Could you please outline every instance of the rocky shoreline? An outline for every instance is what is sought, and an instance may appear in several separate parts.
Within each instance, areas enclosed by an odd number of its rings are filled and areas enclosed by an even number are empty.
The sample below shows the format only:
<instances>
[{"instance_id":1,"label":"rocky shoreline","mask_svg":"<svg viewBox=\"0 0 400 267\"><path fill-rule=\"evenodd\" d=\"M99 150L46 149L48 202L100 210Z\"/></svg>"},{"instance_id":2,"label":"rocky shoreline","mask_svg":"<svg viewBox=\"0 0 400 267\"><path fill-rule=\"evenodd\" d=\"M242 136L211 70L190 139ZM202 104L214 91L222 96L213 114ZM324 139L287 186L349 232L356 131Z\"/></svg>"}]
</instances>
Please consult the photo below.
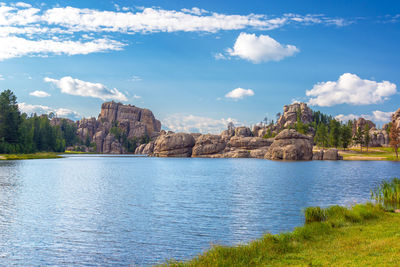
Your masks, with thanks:
<instances>
[{"instance_id":1,"label":"rocky shoreline","mask_svg":"<svg viewBox=\"0 0 400 267\"><path fill-rule=\"evenodd\" d=\"M77 128L76 132L81 142L79 148L87 152L93 152L109 154L124 154L131 153L159 157L192 157L215 158L254 158L274 160L342 160L337 149L322 150L313 152L315 129L309 126L307 135L299 133L294 129L296 124L300 122L305 125L309 125L313 122L313 111L304 103L296 103L284 106L283 111L275 124L263 125L257 125L252 128L242 126L238 127L230 126L219 134L179 133L162 130L160 121L156 119L150 110L113 102L107 102L102 104L98 118L83 119L75 123ZM387 125L378 130L373 122L361 118L354 122L353 133L360 127L364 128L367 123L370 130L371 146L387 146L389 142L388 129ZM394 127L400 127L400 108L393 116L393 123ZM57 125L60 119L54 118L51 123ZM76 150L77 147L70 147L69 150Z\"/></svg>"}]
</instances>

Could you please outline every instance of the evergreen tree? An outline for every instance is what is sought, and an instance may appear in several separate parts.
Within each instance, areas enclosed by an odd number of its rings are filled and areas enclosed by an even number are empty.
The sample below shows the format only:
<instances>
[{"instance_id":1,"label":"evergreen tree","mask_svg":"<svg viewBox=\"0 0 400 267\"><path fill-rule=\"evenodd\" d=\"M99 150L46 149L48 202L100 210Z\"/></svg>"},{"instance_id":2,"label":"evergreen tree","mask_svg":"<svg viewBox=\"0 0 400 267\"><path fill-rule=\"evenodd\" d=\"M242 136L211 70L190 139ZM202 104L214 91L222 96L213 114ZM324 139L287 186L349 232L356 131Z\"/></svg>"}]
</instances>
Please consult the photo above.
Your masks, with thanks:
<instances>
[{"instance_id":1,"label":"evergreen tree","mask_svg":"<svg viewBox=\"0 0 400 267\"><path fill-rule=\"evenodd\" d=\"M340 122L334 119L333 118L330 122L329 127L330 127L329 136L329 142L330 146L332 146L336 148L339 146L340 138Z\"/></svg>"},{"instance_id":2,"label":"evergreen tree","mask_svg":"<svg viewBox=\"0 0 400 267\"><path fill-rule=\"evenodd\" d=\"M341 144L345 151L345 149L350 145L352 137L352 127L351 123L341 125L341 129L340 140Z\"/></svg>"},{"instance_id":3,"label":"evergreen tree","mask_svg":"<svg viewBox=\"0 0 400 267\"><path fill-rule=\"evenodd\" d=\"M364 137L363 139L365 147L366 145L367 151L368 153L368 150L371 138L370 137L369 130L370 132L370 127L368 123L367 123L364 128Z\"/></svg>"},{"instance_id":4,"label":"evergreen tree","mask_svg":"<svg viewBox=\"0 0 400 267\"><path fill-rule=\"evenodd\" d=\"M324 148L327 144L328 140L328 135L327 130L325 124L319 124L317 127L316 133L314 138L314 142L319 146Z\"/></svg>"},{"instance_id":5,"label":"evergreen tree","mask_svg":"<svg viewBox=\"0 0 400 267\"><path fill-rule=\"evenodd\" d=\"M355 144L359 144L361 149L361 153L362 152L362 148L364 143L364 134L362 129L360 128L362 127L358 127L354 137L353 139L355 143Z\"/></svg>"}]
</instances>

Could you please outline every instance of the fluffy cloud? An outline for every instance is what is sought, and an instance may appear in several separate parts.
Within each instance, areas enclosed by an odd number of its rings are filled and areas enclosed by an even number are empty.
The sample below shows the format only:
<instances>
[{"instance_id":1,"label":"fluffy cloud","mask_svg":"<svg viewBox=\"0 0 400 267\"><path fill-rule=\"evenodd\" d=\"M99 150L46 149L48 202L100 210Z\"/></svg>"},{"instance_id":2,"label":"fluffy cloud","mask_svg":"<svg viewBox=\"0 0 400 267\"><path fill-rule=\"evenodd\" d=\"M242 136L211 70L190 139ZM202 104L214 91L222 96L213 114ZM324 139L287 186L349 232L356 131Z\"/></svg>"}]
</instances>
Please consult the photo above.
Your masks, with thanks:
<instances>
[{"instance_id":1,"label":"fluffy cloud","mask_svg":"<svg viewBox=\"0 0 400 267\"><path fill-rule=\"evenodd\" d=\"M214 119L206 117L197 116L184 114L174 114L167 117L162 121L162 125L166 127L169 130L176 132L187 132L210 133L217 134L226 129L229 122L233 122L236 126L239 122L234 119L230 118L224 119L225 118L219 119Z\"/></svg>"},{"instance_id":2,"label":"fluffy cloud","mask_svg":"<svg viewBox=\"0 0 400 267\"><path fill-rule=\"evenodd\" d=\"M254 63L258 63L270 61L279 61L286 57L292 56L300 51L296 46L290 45L283 45L267 35L261 35L257 37L255 34L240 33L235 43L233 48L228 48L227 53L231 56L236 56L243 59L250 61Z\"/></svg>"},{"instance_id":3,"label":"fluffy cloud","mask_svg":"<svg viewBox=\"0 0 400 267\"><path fill-rule=\"evenodd\" d=\"M80 119L81 117L78 113L69 109L63 108L52 108L47 106L41 105L35 105L24 103L19 103L18 105L20 110L24 113L26 113L30 115L35 113L39 115L44 114L48 114L52 112L56 114L59 117L72 119L73 120Z\"/></svg>"},{"instance_id":4,"label":"fluffy cloud","mask_svg":"<svg viewBox=\"0 0 400 267\"><path fill-rule=\"evenodd\" d=\"M389 96L396 94L396 85L387 81L378 82L369 80L364 80L354 74L349 73L345 73L336 81L321 82L317 84L310 90L306 90L306 95L310 98L308 102L310 105L325 106L331 106L339 104L362 105L375 104L383 102L385 100L389 99Z\"/></svg>"},{"instance_id":5,"label":"fluffy cloud","mask_svg":"<svg viewBox=\"0 0 400 267\"><path fill-rule=\"evenodd\" d=\"M44 91L41 91L38 90L31 92L29 95L41 98L48 97L50 96L50 94Z\"/></svg>"},{"instance_id":6,"label":"fluffy cloud","mask_svg":"<svg viewBox=\"0 0 400 267\"><path fill-rule=\"evenodd\" d=\"M229 98L237 100L242 99L247 96L252 96L254 95L254 91L250 89L237 88L229 92L224 96L227 98Z\"/></svg>"},{"instance_id":7,"label":"fluffy cloud","mask_svg":"<svg viewBox=\"0 0 400 267\"><path fill-rule=\"evenodd\" d=\"M345 114L340 114L335 117L337 120L345 122L346 121L357 119L361 117L375 122L384 122L386 123L390 121L391 119L391 117L394 112L385 112L377 110L375 111L373 111L372 114L365 114L359 115L351 114L343 115Z\"/></svg>"},{"instance_id":8,"label":"fluffy cloud","mask_svg":"<svg viewBox=\"0 0 400 267\"><path fill-rule=\"evenodd\" d=\"M116 40L112 40L105 34L116 33L130 34L143 33L172 32L207 32L214 33L220 31L251 29L262 30L270 30L292 24L303 25L321 24L342 26L347 24L345 20L338 18L331 18L319 15L311 15L285 14L279 17L269 16L262 14L234 15L211 12L197 7L179 10L167 10L159 8L141 8L134 11L125 7L116 11L105 11L86 8L62 7L46 8L45 4L39 8L33 7L28 3L19 2L12 4L0 3L0 60L23 56L29 56L53 54L57 55L64 54L70 55L91 53L103 51L118 50L122 49L124 44ZM87 36L91 36L92 42L81 42Z\"/></svg>"},{"instance_id":9,"label":"fluffy cloud","mask_svg":"<svg viewBox=\"0 0 400 267\"><path fill-rule=\"evenodd\" d=\"M24 56L26 55L41 56L52 54L58 55L63 54L69 55L86 54L111 50L122 50L123 44L116 41L105 39L100 39L88 42L74 41L65 41L43 40L36 41L32 40L28 40L20 37L0 37L0 61L6 59Z\"/></svg>"},{"instance_id":10,"label":"fluffy cloud","mask_svg":"<svg viewBox=\"0 0 400 267\"><path fill-rule=\"evenodd\" d=\"M98 98L104 101L110 100L123 101L127 101L127 97L123 93L119 92L116 88L112 89L107 88L106 86L100 83L94 83L88 82L73 78L69 76L65 76L59 80L46 77L44 80L45 81L53 84L60 89L62 93L79 96Z\"/></svg>"}]
</instances>

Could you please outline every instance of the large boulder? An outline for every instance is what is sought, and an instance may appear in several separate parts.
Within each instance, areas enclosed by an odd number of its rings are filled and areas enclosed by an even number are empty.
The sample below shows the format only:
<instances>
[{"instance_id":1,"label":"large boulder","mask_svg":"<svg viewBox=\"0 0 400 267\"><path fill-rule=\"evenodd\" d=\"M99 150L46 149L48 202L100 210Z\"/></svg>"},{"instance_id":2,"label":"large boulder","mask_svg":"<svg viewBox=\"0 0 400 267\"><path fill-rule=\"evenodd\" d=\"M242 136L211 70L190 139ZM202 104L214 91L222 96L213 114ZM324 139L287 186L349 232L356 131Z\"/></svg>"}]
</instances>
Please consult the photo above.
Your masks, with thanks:
<instances>
[{"instance_id":1,"label":"large boulder","mask_svg":"<svg viewBox=\"0 0 400 267\"><path fill-rule=\"evenodd\" d=\"M266 159L277 160L311 160L313 156L312 150L313 146L312 138L305 135L301 134L296 131L292 129L285 129L276 136L274 141L268 150L265 156Z\"/></svg>"},{"instance_id":2,"label":"large boulder","mask_svg":"<svg viewBox=\"0 0 400 267\"><path fill-rule=\"evenodd\" d=\"M154 150L153 155L160 157L190 157L192 154L192 149L195 144L195 140L193 136L189 134L185 133L176 133L170 134L162 135L158 137L154 144Z\"/></svg>"},{"instance_id":3,"label":"large boulder","mask_svg":"<svg viewBox=\"0 0 400 267\"><path fill-rule=\"evenodd\" d=\"M243 126L239 127L236 127L235 129L235 133L234 135L238 137L248 137L252 136L252 132L251 132L250 128Z\"/></svg>"},{"instance_id":4,"label":"large boulder","mask_svg":"<svg viewBox=\"0 0 400 267\"><path fill-rule=\"evenodd\" d=\"M207 135L202 135L198 137L193 148L193 152L192 155L194 157L209 156L208 155L216 154L220 153L225 149L226 145L223 139L219 135L205 134Z\"/></svg>"},{"instance_id":5,"label":"large boulder","mask_svg":"<svg viewBox=\"0 0 400 267\"><path fill-rule=\"evenodd\" d=\"M370 133L370 142L369 146L374 147L381 147L388 146L389 144L389 135L387 131L385 130L381 130L371 129L369 133Z\"/></svg>"},{"instance_id":6,"label":"large boulder","mask_svg":"<svg viewBox=\"0 0 400 267\"><path fill-rule=\"evenodd\" d=\"M228 147L234 148L238 148L250 150L257 149L262 147L266 147L270 146L273 142L274 140L273 138L267 139L259 137L241 137L235 136L231 138L227 144Z\"/></svg>"},{"instance_id":7,"label":"large boulder","mask_svg":"<svg viewBox=\"0 0 400 267\"><path fill-rule=\"evenodd\" d=\"M300 115L300 119L303 123L307 124L312 122L312 110L308 107L306 103L296 103L289 105L285 105L283 110L284 112L280 117L278 120L277 124L280 129L281 129L293 126L297 121L298 114Z\"/></svg>"},{"instance_id":8,"label":"large boulder","mask_svg":"<svg viewBox=\"0 0 400 267\"><path fill-rule=\"evenodd\" d=\"M341 160L342 158L339 154L337 149L329 149L325 151L324 150L323 156L323 160Z\"/></svg>"}]
</instances>

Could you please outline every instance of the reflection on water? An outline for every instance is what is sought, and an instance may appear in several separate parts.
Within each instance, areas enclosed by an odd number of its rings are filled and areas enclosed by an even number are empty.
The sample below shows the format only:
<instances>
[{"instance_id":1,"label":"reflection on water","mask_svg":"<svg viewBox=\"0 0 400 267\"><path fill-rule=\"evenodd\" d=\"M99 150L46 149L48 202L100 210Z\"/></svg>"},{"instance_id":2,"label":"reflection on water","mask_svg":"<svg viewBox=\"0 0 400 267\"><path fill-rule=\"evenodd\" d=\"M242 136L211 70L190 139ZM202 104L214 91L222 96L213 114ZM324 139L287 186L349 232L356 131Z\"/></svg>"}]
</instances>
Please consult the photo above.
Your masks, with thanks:
<instances>
[{"instance_id":1,"label":"reflection on water","mask_svg":"<svg viewBox=\"0 0 400 267\"><path fill-rule=\"evenodd\" d=\"M261 236L265 232L275 233L291 230L303 222L302 209L308 206L342 204L348 205L368 200L371 189L384 179L399 175L400 165L392 162L279 162L250 159L167 159L140 157L102 157L92 156L69 156L62 160L0 161L0 265L86 265L150 265L170 258L187 259L207 249L212 243L231 244L242 243Z\"/></svg>"}]
</instances>

